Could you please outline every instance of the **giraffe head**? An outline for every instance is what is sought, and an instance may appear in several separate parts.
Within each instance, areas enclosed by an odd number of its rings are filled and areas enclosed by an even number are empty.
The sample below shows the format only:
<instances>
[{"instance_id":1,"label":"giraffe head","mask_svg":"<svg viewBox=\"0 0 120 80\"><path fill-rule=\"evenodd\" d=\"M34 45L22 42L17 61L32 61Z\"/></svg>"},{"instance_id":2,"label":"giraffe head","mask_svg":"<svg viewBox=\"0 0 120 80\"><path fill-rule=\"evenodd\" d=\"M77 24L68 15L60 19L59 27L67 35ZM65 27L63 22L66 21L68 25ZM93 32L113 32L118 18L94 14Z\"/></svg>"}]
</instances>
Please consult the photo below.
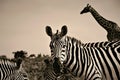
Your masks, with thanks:
<instances>
[{"instance_id":1,"label":"giraffe head","mask_svg":"<svg viewBox=\"0 0 120 80\"><path fill-rule=\"evenodd\" d=\"M81 14L89 12L91 7L88 3L87 6L79 13Z\"/></svg>"}]
</instances>

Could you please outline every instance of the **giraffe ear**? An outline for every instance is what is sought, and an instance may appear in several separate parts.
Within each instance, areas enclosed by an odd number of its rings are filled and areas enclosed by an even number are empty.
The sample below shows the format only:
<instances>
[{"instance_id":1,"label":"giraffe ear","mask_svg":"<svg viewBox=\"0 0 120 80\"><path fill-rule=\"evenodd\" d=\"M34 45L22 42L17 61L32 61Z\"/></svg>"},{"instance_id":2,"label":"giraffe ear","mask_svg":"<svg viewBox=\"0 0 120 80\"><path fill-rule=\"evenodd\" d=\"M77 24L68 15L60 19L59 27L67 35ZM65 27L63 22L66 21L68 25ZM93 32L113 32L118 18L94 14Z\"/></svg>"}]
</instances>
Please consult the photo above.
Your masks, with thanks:
<instances>
[{"instance_id":1,"label":"giraffe ear","mask_svg":"<svg viewBox=\"0 0 120 80\"><path fill-rule=\"evenodd\" d=\"M67 33L67 26L65 24L61 29L61 35L60 33L61 37L66 35Z\"/></svg>"},{"instance_id":2,"label":"giraffe ear","mask_svg":"<svg viewBox=\"0 0 120 80\"><path fill-rule=\"evenodd\" d=\"M46 26L46 32L48 36L52 37L52 30L50 26Z\"/></svg>"}]
</instances>

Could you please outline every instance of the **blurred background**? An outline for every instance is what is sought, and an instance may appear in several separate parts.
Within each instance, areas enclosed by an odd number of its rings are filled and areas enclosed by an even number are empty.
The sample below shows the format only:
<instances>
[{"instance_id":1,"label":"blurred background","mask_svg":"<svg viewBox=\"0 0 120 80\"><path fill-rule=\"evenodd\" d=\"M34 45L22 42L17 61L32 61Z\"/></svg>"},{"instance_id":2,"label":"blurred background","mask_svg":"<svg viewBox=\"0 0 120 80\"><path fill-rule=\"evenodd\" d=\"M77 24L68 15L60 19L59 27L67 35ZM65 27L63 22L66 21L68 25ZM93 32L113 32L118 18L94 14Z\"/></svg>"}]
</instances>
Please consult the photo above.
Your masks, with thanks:
<instances>
[{"instance_id":1,"label":"blurred background","mask_svg":"<svg viewBox=\"0 0 120 80\"><path fill-rule=\"evenodd\" d=\"M21 50L27 51L29 55L32 54L40 54L50 55L50 51L49 46L50 39L47 35L45 31L45 28L48 24L52 28L54 33L58 29L60 30L63 25L67 25L68 27L68 35L72 37L74 37L82 41L83 42L92 42L105 41L107 40L106 36L107 32L97 23L90 13L80 15L80 12L87 4L88 3L100 13L103 17L107 19L116 22L120 27L120 0L0 0L0 55L7 55L7 57L13 57L12 52L13 52Z\"/></svg>"}]
</instances>

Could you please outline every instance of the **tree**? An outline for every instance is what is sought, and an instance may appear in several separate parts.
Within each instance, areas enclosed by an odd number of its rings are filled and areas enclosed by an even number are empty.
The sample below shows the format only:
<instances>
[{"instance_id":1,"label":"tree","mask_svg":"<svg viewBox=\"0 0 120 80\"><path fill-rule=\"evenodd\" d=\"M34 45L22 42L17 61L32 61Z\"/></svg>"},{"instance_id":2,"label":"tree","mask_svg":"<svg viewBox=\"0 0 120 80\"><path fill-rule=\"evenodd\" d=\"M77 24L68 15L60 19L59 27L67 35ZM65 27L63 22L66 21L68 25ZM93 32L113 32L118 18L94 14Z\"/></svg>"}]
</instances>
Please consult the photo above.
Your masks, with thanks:
<instances>
[{"instance_id":1,"label":"tree","mask_svg":"<svg viewBox=\"0 0 120 80\"><path fill-rule=\"evenodd\" d=\"M22 59L26 58L27 52L26 52L22 50L20 51L13 52L14 56L15 59L22 58Z\"/></svg>"},{"instance_id":2,"label":"tree","mask_svg":"<svg viewBox=\"0 0 120 80\"><path fill-rule=\"evenodd\" d=\"M35 54L32 54L28 57L35 58L36 57Z\"/></svg>"}]
</instances>

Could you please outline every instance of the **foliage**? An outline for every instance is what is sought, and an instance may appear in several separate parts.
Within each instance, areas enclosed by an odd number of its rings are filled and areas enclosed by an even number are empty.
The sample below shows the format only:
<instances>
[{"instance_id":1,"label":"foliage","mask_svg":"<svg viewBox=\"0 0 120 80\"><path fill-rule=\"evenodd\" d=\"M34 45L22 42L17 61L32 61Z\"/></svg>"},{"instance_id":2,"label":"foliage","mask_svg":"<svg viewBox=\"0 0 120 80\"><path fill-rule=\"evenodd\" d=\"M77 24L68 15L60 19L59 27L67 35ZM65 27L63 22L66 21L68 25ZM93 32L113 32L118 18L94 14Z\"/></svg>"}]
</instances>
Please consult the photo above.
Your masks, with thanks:
<instances>
[{"instance_id":1,"label":"foliage","mask_svg":"<svg viewBox=\"0 0 120 80\"><path fill-rule=\"evenodd\" d=\"M27 72L30 79L31 80L45 80L43 78L43 74L45 67L44 59L49 58L49 57L50 56L46 55L41 56L41 54L38 54L38 56L33 58L29 57L26 58L23 63L23 66L26 71Z\"/></svg>"}]
</instances>

